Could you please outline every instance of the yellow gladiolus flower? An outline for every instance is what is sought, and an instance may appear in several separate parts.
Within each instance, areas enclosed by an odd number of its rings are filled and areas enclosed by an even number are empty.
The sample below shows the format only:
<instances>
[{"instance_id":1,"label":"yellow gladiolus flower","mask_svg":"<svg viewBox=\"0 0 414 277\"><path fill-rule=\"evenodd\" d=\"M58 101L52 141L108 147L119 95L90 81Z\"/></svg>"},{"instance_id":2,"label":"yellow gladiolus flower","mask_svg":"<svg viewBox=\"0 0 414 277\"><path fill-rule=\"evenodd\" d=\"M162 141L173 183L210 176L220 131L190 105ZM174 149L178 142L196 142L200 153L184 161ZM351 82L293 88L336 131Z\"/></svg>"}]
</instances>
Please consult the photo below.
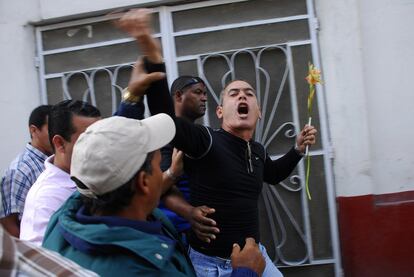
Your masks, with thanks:
<instances>
[{"instance_id":1,"label":"yellow gladiolus flower","mask_svg":"<svg viewBox=\"0 0 414 277\"><path fill-rule=\"evenodd\" d=\"M321 71L316 68L313 64L309 64L309 68L308 75L305 79L307 80L308 84L313 85L318 84L316 83L321 83Z\"/></svg>"}]
</instances>

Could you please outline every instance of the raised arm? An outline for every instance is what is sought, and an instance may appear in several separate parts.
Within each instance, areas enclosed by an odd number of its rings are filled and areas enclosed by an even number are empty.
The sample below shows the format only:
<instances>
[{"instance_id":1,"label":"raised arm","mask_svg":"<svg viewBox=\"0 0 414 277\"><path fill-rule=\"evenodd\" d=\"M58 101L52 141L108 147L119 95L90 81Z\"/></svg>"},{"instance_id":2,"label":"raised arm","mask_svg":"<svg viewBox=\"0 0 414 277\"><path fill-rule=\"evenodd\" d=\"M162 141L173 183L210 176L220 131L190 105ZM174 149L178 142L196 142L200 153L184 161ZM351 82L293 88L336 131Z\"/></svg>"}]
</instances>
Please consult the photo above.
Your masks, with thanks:
<instances>
[{"instance_id":1,"label":"raised arm","mask_svg":"<svg viewBox=\"0 0 414 277\"><path fill-rule=\"evenodd\" d=\"M149 24L150 20L150 10L143 9L132 10L123 15L117 24L122 29L127 32L136 39L141 50L145 56L142 62L137 62L131 76L128 87L129 91L132 95L141 97L145 93L147 96L148 104L151 114L166 113L170 115L175 121L177 130L176 135L172 143L176 148L183 151L188 155L197 158L202 156L209 148L211 144L211 137L208 129L202 126L193 124L189 122L175 117L172 99L169 92L167 80L165 77L165 66L162 62L161 50L158 41L152 37L151 29Z\"/></svg>"}]
</instances>

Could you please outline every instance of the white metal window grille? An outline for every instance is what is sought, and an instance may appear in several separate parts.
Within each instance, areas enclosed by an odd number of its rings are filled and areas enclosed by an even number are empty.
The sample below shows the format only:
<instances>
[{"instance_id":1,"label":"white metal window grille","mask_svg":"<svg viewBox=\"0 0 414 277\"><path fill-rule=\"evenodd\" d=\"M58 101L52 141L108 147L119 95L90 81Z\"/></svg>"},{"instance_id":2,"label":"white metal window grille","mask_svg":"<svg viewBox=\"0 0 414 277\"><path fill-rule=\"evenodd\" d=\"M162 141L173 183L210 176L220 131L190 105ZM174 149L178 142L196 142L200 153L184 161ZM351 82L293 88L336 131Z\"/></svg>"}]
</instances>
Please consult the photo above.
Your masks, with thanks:
<instances>
[{"instance_id":1,"label":"white metal window grille","mask_svg":"<svg viewBox=\"0 0 414 277\"><path fill-rule=\"evenodd\" d=\"M219 101L219 93L224 83L235 78L246 79L256 88L262 111L262 119L256 128L255 139L263 143L272 158L277 158L288 150L294 143L295 135L306 122L306 107L307 87L304 81L308 61L312 61L319 67L319 59L316 36L317 24L311 0L280 1L260 0L243 1L219 0L215 1L201 1L185 5L163 6L155 9L154 20L155 37L160 37L170 82L182 74L198 75L206 80L209 90L209 97L207 113L203 120L205 124L215 127L220 126L215 114L215 108ZM312 149L312 170L311 181L312 201L307 201L304 189L304 163L300 164L295 172L278 186L272 186L265 184L259 204L262 242L275 262L287 275L293 274L303 276L341 276L337 225L331 161L332 157L322 88L318 93L314 124L319 128L319 142ZM99 107L105 116L112 114L118 105L122 88L126 86L131 67L139 53L133 40L115 28L108 17L99 17L37 27L38 58L43 102L52 104L64 99L83 99Z\"/></svg>"}]
</instances>

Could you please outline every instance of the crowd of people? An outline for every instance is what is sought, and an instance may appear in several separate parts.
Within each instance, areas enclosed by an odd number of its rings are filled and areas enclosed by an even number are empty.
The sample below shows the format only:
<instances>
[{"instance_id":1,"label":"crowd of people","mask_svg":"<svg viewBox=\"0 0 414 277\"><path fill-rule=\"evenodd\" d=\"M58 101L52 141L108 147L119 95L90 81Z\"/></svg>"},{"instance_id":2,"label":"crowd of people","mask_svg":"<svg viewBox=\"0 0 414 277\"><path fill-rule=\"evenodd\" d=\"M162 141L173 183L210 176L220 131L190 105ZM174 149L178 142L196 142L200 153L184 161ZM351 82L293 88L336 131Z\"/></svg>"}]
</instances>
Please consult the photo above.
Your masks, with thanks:
<instances>
[{"instance_id":1,"label":"crowd of people","mask_svg":"<svg viewBox=\"0 0 414 277\"><path fill-rule=\"evenodd\" d=\"M297 136L295 145L281 158L272 161L263 145L253 140L253 133L261 114L255 90L248 82L234 79L222 89L216 113L221 122L221 128L215 129L194 123L206 113L207 89L204 81L196 76L181 76L174 81L169 89L159 43L151 35L149 10L130 10L120 18L116 25L136 39L143 54L136 63L119 107L114 116L102 119L98 109L83 101L66 100L52 106L41 106L33 110L29 120L30 141L22 154L13 161L1 181L0 231L2 251L9 254L0 256L0 265L7 264L0 272L14 272L35 276L49 271L53 275L86 276L112 276L117 274L147 276L283 276L268 255L260 240L258 209L258 200L264 181L275 186L290 174L301 159L306 147L315 144L317 130L312 126L305 126ZM48 260L37 266L30 262L29 250ZM144 119L144 96L151 116Z\"/></svg>"}]
</instances>

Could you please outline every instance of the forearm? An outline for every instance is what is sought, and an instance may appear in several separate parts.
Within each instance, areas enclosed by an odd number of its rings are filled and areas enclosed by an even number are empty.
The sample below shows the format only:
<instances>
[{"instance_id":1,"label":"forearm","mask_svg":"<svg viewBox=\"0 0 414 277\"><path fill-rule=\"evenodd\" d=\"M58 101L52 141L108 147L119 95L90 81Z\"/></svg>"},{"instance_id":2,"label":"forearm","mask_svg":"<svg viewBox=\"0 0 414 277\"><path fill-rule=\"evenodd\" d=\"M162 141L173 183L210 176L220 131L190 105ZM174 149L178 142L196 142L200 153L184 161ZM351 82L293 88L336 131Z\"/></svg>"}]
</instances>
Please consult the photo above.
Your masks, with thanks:
<instances>
[{"instance_id":1,"label":"forearm","mask_svg":"<svg viewBox=\"0 0 414 277\"><path fill-rule=\"evenodd\" d=\"M175 114L172 99L169 92L168 83L165 77L164 79L151 83L147 90L146 89L147 101L148 105L151 115L154 115L160 113L165 113L169 115L173 118L175 118ZM155 64L150 62L148 59L144 59L144 68L147 73L160 72L165 72L165 65L162 63Z\"/></svg>"},{"instance_id":2,"label":"forearm","mask_svg":"<svg viewBox=\"0 0 414 277\"><path fill-rule=\"evenodd\" d=\"M174 186L177 180L177 179L174 175L172 178L171 174L174 174L170 172L170 173L167 172L168 168L167 170L163 172L162 189L162 195L166 194L167 193L172 189L175 188L172 186Z\"/></svg>"},{"instance_id":3,"label":"forearm","mask_svg":"<svg viewBox=\"0 0 414 277\"><path fill-rule=\"evenodd\" d=\"M128 118L136 119L140 120L144 118L144 115L145 107L142 101L142 100L136 103L128 103L122 100L117 110L114 114L114 116L122 116Z\"/></svg>"},{"instance_id":4,"label":"forearm","mask_svg":"<svg viewBox=\"0 0 414 277\"><path fill-rule=\"evenodd\" d=\"M163 196L162 200L165 206L172 211L189 221L190 221L191 217L191 212L193 208L193 206L187 202L184 198L182 194L176 186L172 186L170 190Z\"/></svg>"},{"instance_id":5,"label":"forearm","mask_svg":"<svg viewBox=\"0 0 414 277\"><path fill-rule=\"evenodd\" d=\"M13 236L19 238L20 232L20 224L17 213L14 213L0 219L0 222L3 226L5 230L7 230L8 233Z\"/></svg>"},{"instance_id":6,"label":"forearm","mask_svg":"<svg viewBox=\"0 0 414 277\"><path fill-rule=\"evenodd\" d=\"M265 170L264 181L272 184L276 184L287 178L292 172L295 168L300 160L301 160L302 156L297 153L292 147L285 155L278 159L273 162L268 156L265 163Z\"/></svg>"}]
</instances>

